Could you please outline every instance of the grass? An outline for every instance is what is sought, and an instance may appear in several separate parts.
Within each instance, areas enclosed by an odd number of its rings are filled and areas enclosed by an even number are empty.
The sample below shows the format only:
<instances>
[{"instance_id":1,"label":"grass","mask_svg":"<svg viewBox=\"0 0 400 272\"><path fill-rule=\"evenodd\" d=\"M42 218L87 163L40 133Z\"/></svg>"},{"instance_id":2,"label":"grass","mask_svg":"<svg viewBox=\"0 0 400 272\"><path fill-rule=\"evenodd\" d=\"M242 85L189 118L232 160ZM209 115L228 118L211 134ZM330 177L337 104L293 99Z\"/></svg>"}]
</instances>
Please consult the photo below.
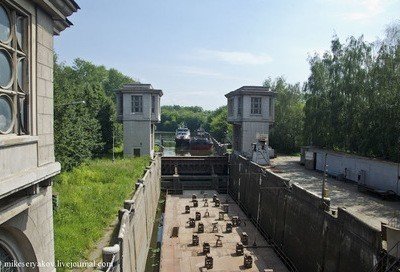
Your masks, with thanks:
<instances>
[{"instance_id":1,"label":"grass","mask_svg":"<svg viewBox=\"0 0 400 272\"><path fill-rule=\"evenodd\" d=\"M118 211L122 206L124 200L130 197L133 193L136 180L142 176L144 168L149 162L149 157L143 157L139 158L117 159L114 163L109 159L100 159L91 161L74 169L73 171L60 174L55 181L54 190L59 194L59 208L54 213L55 244L56 260L63 262L74 262L84 259L102 237L104 233L105 228L111 224L115 219Z\"/></svg>"}]
</instances>

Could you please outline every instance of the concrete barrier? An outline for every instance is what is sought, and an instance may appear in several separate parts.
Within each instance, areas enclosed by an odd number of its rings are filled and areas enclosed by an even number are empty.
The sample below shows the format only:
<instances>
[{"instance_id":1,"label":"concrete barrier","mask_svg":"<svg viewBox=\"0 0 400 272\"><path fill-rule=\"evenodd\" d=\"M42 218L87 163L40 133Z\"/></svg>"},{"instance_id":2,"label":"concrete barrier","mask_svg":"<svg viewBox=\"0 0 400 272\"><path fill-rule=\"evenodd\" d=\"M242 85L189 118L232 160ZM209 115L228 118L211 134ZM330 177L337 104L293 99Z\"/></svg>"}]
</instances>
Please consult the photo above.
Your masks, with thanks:
<instances>
[{"instance_id":1,"label":"concrete barrier","mask_svg":"<svg viewBox=\"0 0 400 272\"><path fill-rule=\"evenodd\" d=\"M107 247L103 249L103 262L108 264L102 270L116 272L120 271L139 272L145 271L145 269L154 223L157 208L160 194L161 164L161 158L157 155L146 169L143 178L138 180L136 184L136 190L134 195L131 199L124 201L124 208L119 211L119 222L118 243L111 247Z\"/></svg>"},{"instance_id":2,"label":"concrete barrier","mask_svg":"<svg viewBox=\"0 0 400 272\"><path fill-rule=\"evenodd\" d=\"M382 240L380 230L368 225L344 209L339 208L335 216L330 209L329 199L324 199L286 180L278 175L255 164L243 157L231 154L230 161L230 176L228 188L229 193L238 203L271 243L275 246L277 251L282 252L286 261L298 271L370 271L376 263L382 250Z\"/></svg>"}]
</instances>

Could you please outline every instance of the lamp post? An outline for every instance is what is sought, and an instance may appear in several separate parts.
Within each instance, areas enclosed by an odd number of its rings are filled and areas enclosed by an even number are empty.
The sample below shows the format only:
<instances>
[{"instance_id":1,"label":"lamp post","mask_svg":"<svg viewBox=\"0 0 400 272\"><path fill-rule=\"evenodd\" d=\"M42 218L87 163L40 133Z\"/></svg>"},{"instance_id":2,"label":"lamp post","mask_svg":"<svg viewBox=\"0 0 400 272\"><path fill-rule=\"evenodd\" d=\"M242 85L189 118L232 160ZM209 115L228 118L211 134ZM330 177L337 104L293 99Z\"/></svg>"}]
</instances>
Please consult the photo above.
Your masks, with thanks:
<instances>
[{"instance_id":1,"label":"lamp post","mask_svg":"<svg viewBox=\"0 0 400 272\"><path fill-rule=\"evenodd\" d=\"M324 199L326 195L325 196L326 186L327 170L327 153L325 153L324 170L323 178L322 183L322 200L324 200Z\"/></svg>"}]
</instances>

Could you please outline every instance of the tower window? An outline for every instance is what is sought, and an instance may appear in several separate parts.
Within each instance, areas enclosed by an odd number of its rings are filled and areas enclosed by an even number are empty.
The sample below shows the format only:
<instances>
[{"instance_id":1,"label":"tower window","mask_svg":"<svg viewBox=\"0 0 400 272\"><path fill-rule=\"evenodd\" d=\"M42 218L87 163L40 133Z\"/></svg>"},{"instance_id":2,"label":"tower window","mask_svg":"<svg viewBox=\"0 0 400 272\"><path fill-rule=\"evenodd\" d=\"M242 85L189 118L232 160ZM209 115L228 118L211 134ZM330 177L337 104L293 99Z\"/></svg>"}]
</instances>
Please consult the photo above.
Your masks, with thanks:
<instances>
[{"instance_id":1,"label":"tower window","mask_svg":"<svg viewBox=\"0 0 400 272\"><path fill-rule=\"evenodd\" d=\"M132 95L132 106L131 104L132 108L131 111L134 113L139 113L143 112L143 101L142 96L136 95Z\"/></svg>"},{"instance_id":2,"label":"tower window","mask_svg":"<svg viewBox=\"0 0 400 272\"><path fill-rule=\"evenodd\" d=\"M261 114L261 97L251 97L251 114Z\"/></svg>"}]
</instances>

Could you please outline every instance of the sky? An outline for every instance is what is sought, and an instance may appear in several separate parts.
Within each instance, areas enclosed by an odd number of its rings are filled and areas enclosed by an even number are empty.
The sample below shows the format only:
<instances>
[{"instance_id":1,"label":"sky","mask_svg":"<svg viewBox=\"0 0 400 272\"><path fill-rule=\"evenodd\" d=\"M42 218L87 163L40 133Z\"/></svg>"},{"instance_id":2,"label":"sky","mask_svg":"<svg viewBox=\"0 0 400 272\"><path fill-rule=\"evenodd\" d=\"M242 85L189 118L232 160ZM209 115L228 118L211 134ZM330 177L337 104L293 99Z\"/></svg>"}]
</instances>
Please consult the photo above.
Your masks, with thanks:
<instances>
[{"instance_id":1,"label":"sky","mask_svg":"<svg viewBox=\"0 0 400 272\"><path fill-rule=\"evenodd\" d=\"M265 79L284 76L289 83L305 82L309 75L308 56L329 50L332 37L336 34L343 42L350 36L364 36L367 41L373 41L384 36L384 30L390 24L400 19L400 0L296 0L290 1L252 0L76 0L81 9L69 18L75 24L55 38L55 50L61 61L71 65L75 58L81 58L96 64L116 69L142 83L150 83L155 88L163 90L162 105L185 105L200 106L206 109L213 109L226 104L225 94L245 85L262 85Z\"/></svg>"}]
</instances>

